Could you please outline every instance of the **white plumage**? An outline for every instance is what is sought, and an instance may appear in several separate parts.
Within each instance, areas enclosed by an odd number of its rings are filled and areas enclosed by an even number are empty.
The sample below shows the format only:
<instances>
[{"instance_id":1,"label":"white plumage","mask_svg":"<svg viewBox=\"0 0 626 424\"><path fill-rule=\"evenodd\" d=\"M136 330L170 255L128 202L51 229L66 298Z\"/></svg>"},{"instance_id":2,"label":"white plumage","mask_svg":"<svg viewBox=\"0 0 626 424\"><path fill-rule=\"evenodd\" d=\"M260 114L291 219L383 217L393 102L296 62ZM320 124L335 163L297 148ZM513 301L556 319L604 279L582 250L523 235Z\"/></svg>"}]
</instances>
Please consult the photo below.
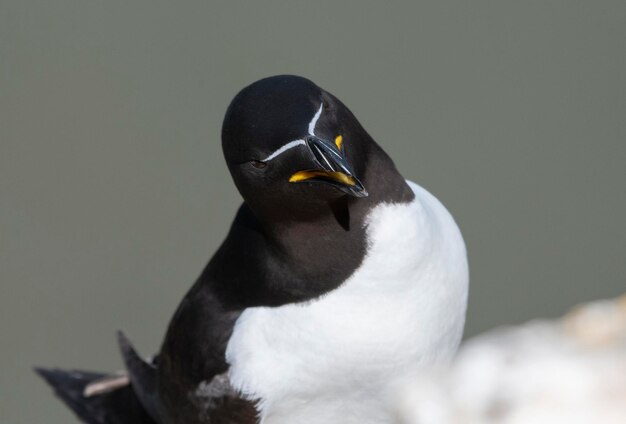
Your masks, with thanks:
<instances>
[{"instance_id":1,"label":"white plumage","mask_svg":"<svg viewBox=\"0 0 626 424\"><path fill-rule=\"evenodd\" d=\"M392 419L386 401L407 376L427 365L448 361L456 351L462 335L467 301L468 272L465 248L461 234L452 217L436 198L416 184L408 182L415 194L415 200L407 204L380 204L371 211L366 219L368 248L362 264L339 288L316 300L274 308L260 307L247 309L238 319L226 351L231 383L250 399L258 399L262 424L345 424L390 423Z\"/></svg>"}]
</instances>

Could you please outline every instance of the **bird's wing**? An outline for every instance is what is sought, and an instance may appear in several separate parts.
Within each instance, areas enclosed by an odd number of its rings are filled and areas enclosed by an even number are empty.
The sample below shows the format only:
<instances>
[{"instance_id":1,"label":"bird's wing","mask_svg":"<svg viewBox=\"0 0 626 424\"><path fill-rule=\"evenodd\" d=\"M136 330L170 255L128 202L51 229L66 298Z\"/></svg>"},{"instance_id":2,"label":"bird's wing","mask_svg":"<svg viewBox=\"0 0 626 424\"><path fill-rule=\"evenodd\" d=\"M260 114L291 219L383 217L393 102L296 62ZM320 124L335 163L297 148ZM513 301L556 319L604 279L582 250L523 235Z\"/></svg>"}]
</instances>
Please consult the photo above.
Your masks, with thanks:
<instances>
[{"instance_id":1,"label":"bird's wing","mask_svg":"<svg viewBox=\"0 0 626 424\"><path fill-rule=\"evenodd\" d=\"M126 367L132 388L139 401L146 411L156 422L164 423L162 405L159 399L157 383L157 369L153 364L146 361L139 356L130 342L122 331L117 332L118 342Z\"/></svg>"},{"instance_id":2,"label":"bird's wing","mask_svg":"<svg viewBox=\"0 0 626 424\"><path fill-rule=\"evenodd\" d=\"M123 373L108 374L84 371L36 368L36 372L53 387L57 396L84 422L90 424L157 424L167 422L158 394L156 383L157 368L154 362L147 362L138 355L130 342L123 333L118 332L118 341L127 370ZM214 377L211 381L200 385L195 393L189 399L194 402L201 417L199 421L214 424L254 424L258 422L256 409L254 403L244 399L233 389L226 373Z\"/></svg>"},{"instance_id":3,"label":"bird's wing","mask_svg":"<svg viewBox=\"0 0 626 424\"><path fill-rule=\"evenodd\" d=\"M36 372L53 387L57 396L66 403L71 410L84 422L90 424L157 424L147 413L138 399L129 383L124 384L123 376L81 371L68 371L56 369L36 368ZM86 390L91 384L92 390Z\"/></svg>"},{"instance_id":4,"label":"bird's wing","mask_svg":"<svg viewBox=\"0 0 626 424\"><path fill-rule=\"evenodd\" d=\"M126 373L109 374L81 371L67 371L58 369L36 368L36 372L48 382L54 389L57 396L66 403L81 420L89 424L155 424L164 422L161 416L156 385L156 367L140 358L126 337L119 331L118 340L127 369Z\"/></svg>"},{"instance_id":5,"label":"bird's wing","mask_svg":"<svg viewBox=\"0 0 626 424\"><path fill-rule=\"evenodd\" d=\"M257 424L257 411L253 402L243 399L231 385L227 373L213 376L210 382L200 384L193 394L188 394L188 399L195 404L195 410L198 414L198 421L214 424ZM133 389L137 397L150 416L157 422L162 423L168 422L167 415L163 409L163 404L159 398L156 383L156 368L154 364L146 362L139 356L123 333L118 332L118 340Z\"/></svg>"}]
</instances>

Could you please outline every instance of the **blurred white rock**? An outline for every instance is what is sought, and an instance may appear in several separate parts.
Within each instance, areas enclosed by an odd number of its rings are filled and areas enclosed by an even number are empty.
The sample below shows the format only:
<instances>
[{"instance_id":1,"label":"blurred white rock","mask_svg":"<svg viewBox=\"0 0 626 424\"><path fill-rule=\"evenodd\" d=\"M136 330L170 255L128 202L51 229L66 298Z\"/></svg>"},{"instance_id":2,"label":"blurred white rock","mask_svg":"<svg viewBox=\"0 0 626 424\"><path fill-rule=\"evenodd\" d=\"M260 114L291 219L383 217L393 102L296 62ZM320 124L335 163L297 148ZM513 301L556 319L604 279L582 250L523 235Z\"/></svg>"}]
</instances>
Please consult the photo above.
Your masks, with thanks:
<instances>
[{"instance_id":1,"label":"blurred white rock","mask_svg":"<svg viewBox=\"0 0 626 424\"><path fill-rule=\"evenodd\" d=\"M559 320L535 320L520 326L495 329L465 342L450 368L430 371L427 375L413 376L396 405L400 424L541 424L545 423L590 424L626 424L626 295L614 300L597 301L577 307Z\"/></svg>"}]
</instances>

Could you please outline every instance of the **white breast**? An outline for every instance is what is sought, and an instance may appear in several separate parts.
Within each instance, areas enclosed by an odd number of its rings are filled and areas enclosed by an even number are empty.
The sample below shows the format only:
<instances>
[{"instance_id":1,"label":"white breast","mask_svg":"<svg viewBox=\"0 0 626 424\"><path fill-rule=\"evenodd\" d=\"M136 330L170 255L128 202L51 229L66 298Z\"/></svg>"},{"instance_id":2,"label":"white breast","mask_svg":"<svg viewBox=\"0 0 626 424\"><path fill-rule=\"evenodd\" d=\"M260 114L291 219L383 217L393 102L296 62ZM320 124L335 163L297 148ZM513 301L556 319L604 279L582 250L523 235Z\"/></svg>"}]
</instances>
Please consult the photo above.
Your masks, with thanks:
<instances>
[{"instance_id":1,"label":"white breast","mask_svg":"<svg viewBox=\"0 0 626 424\"><path fill-rule=\"evenodd\" d=\"M463 329L467 297L468 273L465 249L461 235L451 216L435 198L419 186L409 183L417 198L409 204L382 204L371 211L367 221L368 249L361 267L337 289L317 300L274 308L248 308L238 319L226 351L231 383L251 399L258 399L263 424L287 423L292 424L387 423L392 421L384 406L385 398L402 378L426 365L449 360L458 347Z\"/></svg>"}]
</instances>

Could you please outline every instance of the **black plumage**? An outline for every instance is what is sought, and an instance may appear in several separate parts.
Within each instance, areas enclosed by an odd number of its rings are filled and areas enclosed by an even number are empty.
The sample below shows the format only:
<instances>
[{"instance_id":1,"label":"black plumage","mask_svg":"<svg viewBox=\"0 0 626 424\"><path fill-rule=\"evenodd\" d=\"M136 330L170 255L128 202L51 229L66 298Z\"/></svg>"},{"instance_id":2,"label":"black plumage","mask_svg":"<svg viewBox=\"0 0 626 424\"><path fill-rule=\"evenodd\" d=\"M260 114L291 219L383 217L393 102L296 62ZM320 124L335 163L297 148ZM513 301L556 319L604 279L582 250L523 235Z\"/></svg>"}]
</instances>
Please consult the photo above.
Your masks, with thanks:
<instances>
[{"instance_id":1,"label":"black plumage","mask_svg":"<svg viewBox=\"0 0 626 424\"><path fill-rule=\"evenodd\" d=\"M56 370L39 370L40 374L54 387L56 392L85 422L102 424L151 423L252 423L256 421L254 405L226 388L224 392L209 390L214 397L209 399L197 389L213 384L228 371L225 351L237 319L246 308L257 306L277 306L316 298L340 286L361 263L366 251L364 220L368 211L381 202L409 202L414 195L390 159L361 126L349 110L337 99L308 80L293 76L276 76L259 81L244 89L235 97L226 114L222 134L222 145L227 164L244 202L238 211L227 237L179 306L172 319L155 363L147 363L138 356L124 337L120 337L120 344L132 385L111 392L86 398L80 396L86 385L103 375L90 373L71 374ZM303 139L303 145L285 152L270 161L265 160L289 141ZM315 171L314 177L291 183L294 173ZM309 129L312 116L323 110L312 135ZM332 143L341 135L344 144Z\"/></svg>"}]
</instances>

